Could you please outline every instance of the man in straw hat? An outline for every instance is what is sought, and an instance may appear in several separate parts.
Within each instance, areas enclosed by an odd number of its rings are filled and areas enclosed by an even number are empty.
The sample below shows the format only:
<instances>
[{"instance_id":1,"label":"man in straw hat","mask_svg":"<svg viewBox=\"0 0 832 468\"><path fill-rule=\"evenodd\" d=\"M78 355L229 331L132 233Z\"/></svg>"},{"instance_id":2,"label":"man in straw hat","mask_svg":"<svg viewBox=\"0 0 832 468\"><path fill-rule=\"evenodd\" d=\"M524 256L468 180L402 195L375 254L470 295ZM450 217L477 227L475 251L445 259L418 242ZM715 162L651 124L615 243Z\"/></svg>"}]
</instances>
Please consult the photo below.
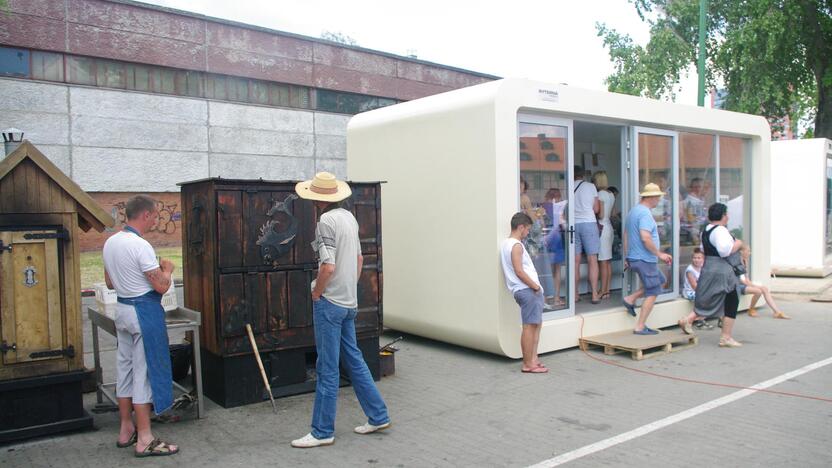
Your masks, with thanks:
<instances>
[{"instance_id":1,"label":"man in straw hat","mask_svg":"<svg viewBox=\"0 0 832 468\"><path fill-rule=\"evenodd\" d=\"M339 389L339 359L343 361L357 398L369 421L353 430L360 434L368 434L391 427L386 405L375 384L356 342L355 319L357 312L357 284L363 261L358 234L358 224L354 216L338 203L351 196L351 190L345 182L336 180L335 175L320 171L313 180L297 183L295 190L299 197L313 201L321 215L316 227L313 248L317 253L319 265L317 278L312 283L313 318L317 355L316 369L317 375L316 392L310 434L291 442L292 447L309 448L333 444L337 397Z\"/></svg>"},{"instance_id":2,"label":"man in straw hat","mask_svg":"<svg viewBox=\"0 0 832 468\"><path fill-rule=\"evenodd\" d=\"M658 259L669 265L672 263L672 256L659 250L660 243L657 225L651 212L660 203L661 197L666 194L655 183L647 183L640 195L641 200L629 213L625 222L623 240L623 255L625 259L625 268L629 268L637 274L641 280L642 287L628 296L623 297L624 306L632 316L636 316L635 303L640 297L644 297L634 333L640 335L654 335L660 332L646 326L646 322L666 279L658 267Z\"/></svg>"}]
</instances>

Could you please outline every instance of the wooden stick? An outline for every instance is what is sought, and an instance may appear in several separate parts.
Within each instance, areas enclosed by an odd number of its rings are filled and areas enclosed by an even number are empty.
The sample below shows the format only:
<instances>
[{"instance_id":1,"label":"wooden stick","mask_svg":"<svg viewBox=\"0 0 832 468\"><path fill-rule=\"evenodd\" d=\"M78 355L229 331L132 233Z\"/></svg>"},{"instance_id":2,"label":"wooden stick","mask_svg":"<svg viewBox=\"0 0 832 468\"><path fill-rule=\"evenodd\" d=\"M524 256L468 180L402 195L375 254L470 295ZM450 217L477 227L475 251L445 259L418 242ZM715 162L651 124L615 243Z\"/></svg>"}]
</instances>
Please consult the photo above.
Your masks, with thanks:
<instances>
[{"instance_id":1,"label":"wooden stick","mask_svg":"<svg viewBox=\"0 0 832 468\"><path fill-rule=\"evenodd\" d=\"M253 333L251 326L247 322L246 328L251 345L253 349L254 353L262 378L266 387L268 391L272 407L275 414L277 414L276 407L271 388L262 363Z\"/></svg>"}]
</instances>

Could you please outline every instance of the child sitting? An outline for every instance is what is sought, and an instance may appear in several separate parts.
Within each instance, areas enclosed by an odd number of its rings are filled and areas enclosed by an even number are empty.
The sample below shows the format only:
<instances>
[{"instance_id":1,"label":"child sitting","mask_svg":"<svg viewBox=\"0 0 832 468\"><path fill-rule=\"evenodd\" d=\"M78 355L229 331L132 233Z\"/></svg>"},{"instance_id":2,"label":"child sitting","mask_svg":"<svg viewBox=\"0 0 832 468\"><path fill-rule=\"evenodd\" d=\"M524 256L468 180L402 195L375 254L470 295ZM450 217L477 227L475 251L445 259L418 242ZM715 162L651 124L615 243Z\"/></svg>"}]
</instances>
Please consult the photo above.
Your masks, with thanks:
<instances>
[{"instance_id":1,"label":"child sitting","mask_svg":"<svg viewBox=\"0 0 832 468\"><path fill-rule=\"evenodd\" d=\"M774 313L773 316L777 319L789 319L791 318L780 310L775 303L768 287L760 284L754 283L749 279L747 273L751 251L750 247L745 243L740 251L742 265L743 269L735 270L738 274L741 285L738 292L741 294L753 294L748 313L749 317L757 317L756 305L761 296L764 297L766 303L770 306Z\"/></svg>"},{"instance_id":2,"label":"child sitting","mask_svg":"<svg viewBox=\"0 0 832 468\"><path fill-rule=\"evenodd\" d=\"M695 248L693 252L692 263L686 268L684 276L684 285L682 293L682 296L692 302L695 300L695 291L703 264L704 265L705 259L704 252L699 248ZM703 318L695 321L693 325L699 329L712 329L714 325L708 324Z\"/></svg>"}]
</instances>

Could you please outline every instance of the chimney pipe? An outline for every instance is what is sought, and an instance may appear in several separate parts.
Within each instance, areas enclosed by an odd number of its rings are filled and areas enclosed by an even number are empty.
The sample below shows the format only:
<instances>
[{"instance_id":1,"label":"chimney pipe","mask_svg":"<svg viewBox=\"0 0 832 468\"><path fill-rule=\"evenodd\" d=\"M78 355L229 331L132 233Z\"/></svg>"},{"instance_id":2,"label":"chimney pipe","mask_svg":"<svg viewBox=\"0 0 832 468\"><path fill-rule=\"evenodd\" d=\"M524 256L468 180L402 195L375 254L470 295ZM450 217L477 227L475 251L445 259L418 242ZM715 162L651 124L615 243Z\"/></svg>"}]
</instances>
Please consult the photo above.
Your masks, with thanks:
<instances>
[{"instance_id":1,"label":"chimney pipe","mask_svg":"<svg viewBox=\"0 0 832 468\"><path fill-rule=\"evenodd\" d=\"M23 140L24 132L16 128L8 128L2 131L5 149L5 157L12 153L16 149L17 149Z\"/></svg>"}]
</instances>

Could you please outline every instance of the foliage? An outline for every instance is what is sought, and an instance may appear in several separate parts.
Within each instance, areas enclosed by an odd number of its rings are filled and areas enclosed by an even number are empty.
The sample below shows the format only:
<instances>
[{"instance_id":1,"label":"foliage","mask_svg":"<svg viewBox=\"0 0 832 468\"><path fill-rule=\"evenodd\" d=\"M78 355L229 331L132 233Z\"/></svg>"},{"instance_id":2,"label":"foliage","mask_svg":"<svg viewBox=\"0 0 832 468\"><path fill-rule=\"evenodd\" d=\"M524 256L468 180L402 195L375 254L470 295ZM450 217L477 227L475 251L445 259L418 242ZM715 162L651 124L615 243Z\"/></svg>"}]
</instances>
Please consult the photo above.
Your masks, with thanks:
<instances>
[{"instance_id":1,"label":"foliage","mask_svg":"<svg viewBox=\"0 0 832 468\"><path fill-rule=\"evenodd\" d=\"M726 109L766 116L772 123L788 115L793 123L802 118L814 116L814 136L832 138L832 0L709 0L708 5L706 44L706 83L708 87L724 86L728 91ZM674 87L689 66L696 63L698 42L699 0L629 0L635 7L641 19L650 25L650 41L644 46L637 45L629 36L601 24L595 26L609 52L616 71L606 79L611 91L656 98L674 98Z\"/></svg>"},{"instance_id":2,"label":"foliage","mask_svg":"<svg viewBox=\"0 0 832 468\"><path fill-rule=\"evenodd\" d=\"M358 46L357 41L353 38L341 32L323 31L320 38L341 44L353 46Z\"/></svg>"}]
</instances>

